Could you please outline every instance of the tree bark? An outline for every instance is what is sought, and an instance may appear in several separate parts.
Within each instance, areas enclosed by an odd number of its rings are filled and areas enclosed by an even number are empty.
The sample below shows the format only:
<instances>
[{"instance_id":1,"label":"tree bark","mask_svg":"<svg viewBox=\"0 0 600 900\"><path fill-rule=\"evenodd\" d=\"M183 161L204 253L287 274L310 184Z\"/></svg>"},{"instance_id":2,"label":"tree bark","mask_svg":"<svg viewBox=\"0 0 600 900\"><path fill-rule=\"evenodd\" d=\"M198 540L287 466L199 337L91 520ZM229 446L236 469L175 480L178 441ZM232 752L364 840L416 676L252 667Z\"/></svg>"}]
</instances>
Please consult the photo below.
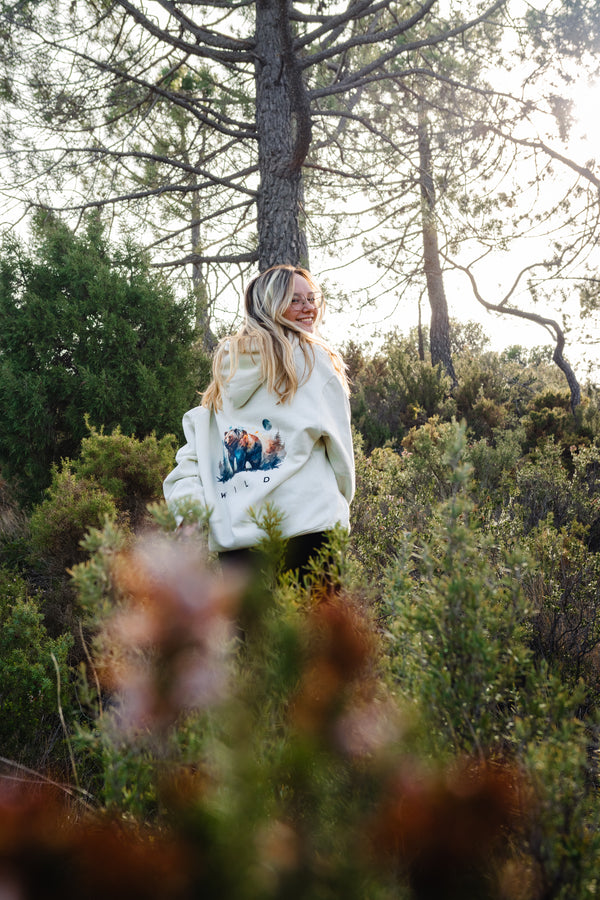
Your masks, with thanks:
<instances>
[{"instance_id":1,"label":"tree bark","mask_svg":"<svg viewBox=\"0 0 600 900\"><path fill-rule=\"evenodd\" d=\"M424 361L425 359L424 337L423 334L422 311L421 302L422 298L420 294L418 302L418 353L420 361Z\"/></svg>"},{"instance_id":2,"label":"tree bark","mask_svg":"<svg viewBox=\"0 0 600 900\"><path fill-rule=\"evenodd\" d=\"M204 351L211 352L215 349L217 341L211 329L211 311L209 307L208 297L202 263L195 260L192 264L192 289L195 301L195 321L196 333L201 340ZM193 193L192 198L192 219L191 232L192 254L198 253L201 239L199 219L200 213L200 206L198 193Z\"/></svg>"},{"instance_id":3,"label":"tree bark","mask_svg":"<svg viewBox=\"0 0 600 900\"><path fill-rule=\"evenodd\" d=\"M309 149L311 137L311 121L309 101L294 52L288 0L259 0L256 4L256 115L260 185L257 199L259 266L261 271L275 264L287 263L308 265L308 249L305 235L300 224L303 218L302 201L302 166Z\"/></svg>"},{"instance_id":4,"label":"tree bark","mask_svg":"<svg viewBox=\"0 0 600 900\"><path fill-rule=\"evenodd\" d=\"M431 147L426 114L423 105L419 102L418 115L419 179L421 195L421 211L424 266L428 297L431 310L430 335L430 347L432 366L441 363L455 386L457 381L453 365L450 344L450 327L447 302L441 268L435 209L435 190L433 178Z\"/></svg>"}]
</instances>

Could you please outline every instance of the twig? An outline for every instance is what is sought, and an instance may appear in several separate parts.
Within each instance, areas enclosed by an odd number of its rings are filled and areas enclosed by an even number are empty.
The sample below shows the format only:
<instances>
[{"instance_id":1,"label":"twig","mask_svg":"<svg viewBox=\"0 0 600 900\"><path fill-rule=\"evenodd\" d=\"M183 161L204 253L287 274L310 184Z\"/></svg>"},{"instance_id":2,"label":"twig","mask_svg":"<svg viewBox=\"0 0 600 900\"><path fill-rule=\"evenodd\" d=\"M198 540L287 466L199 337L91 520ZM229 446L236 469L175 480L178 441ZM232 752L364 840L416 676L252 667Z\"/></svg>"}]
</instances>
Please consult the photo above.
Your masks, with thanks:
<instances>
[{"instance_id":1,"label":"twig","mask_svg":"<svg viewBox=\"0 0 600 900\"><path fill-rule=\"evenodd\" d=\"M38 783L50 785L59 789L70 796L84 803L88 808L93 809L92 805L86 802L87 798L94 800L93 796L86 790L78 786L74 788L56 781L35 770L13 760L0 756L0 764L8 766L36 779ZM31 778L22 780L31 783ZM8 776L2 775L2 779Z\"/></svg>"},{"instance_id":2,"label":"twig","mask_svg":"<svg viewBox=\"0 0 600 900\"><path fill-rule=\"evenodd\" d=\"M59 667L55 656L53 652L50 653L56 671L57 679L57 687L58 709L59 717L62 725L69 754L73 774L76 787L80 790L79 780L72 747L63 712L61 698L61 680Z\"/></svg>"}]
</instances>

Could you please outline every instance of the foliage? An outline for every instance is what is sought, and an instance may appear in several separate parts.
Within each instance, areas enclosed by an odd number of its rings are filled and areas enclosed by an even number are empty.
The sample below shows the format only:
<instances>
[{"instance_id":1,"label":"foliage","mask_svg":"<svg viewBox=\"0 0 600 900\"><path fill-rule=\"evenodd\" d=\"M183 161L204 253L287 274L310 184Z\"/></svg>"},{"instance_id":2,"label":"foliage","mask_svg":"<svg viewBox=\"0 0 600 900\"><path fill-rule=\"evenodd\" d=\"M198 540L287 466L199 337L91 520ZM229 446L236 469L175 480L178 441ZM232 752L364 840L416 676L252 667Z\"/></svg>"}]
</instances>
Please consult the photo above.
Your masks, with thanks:
<instances>
[{"instance_id":1,"label":"foliage","mask_svg":"<svg viewBox=\"0 0 600 900\"><path fill-rule=\"evenodd\" d=\"M62 635L54 639L48 637L43 622L39 599L28 593L24 580L7 569L0 567L0 746L3 757L11 757L26 765L41 765L62 741L61 727L58 715L59 702L67 710L71 703L67 663L67 656L71 641L69 636ZM63 690L59 699L58 684Z\"/></svg>"},{"instance_id":2,"label":"foliage","mask_svg":"<svg viewBox=\"0 0 600 900\"><path fill-rule=\"evenodd\" d=\"M53 470L51 485L44 500L34 508L30 520L32 548L38 556L54 563L54 568L63 569L81 560L84 552L79 545L89 530L100 527L105 519L119 518L135 529L148 521L147 506L162 495L162 481L172 464L175 440L170 434L158 441L154 433L140 440L124 435L118 427L109 435L91 428L88 436L82 440L80 455L73 459L64 459L60 468Z\"/></svg>"},{"instance_id":3,"label":"foliage","mask_svg":"<svg viewBox=\"0 0 600 900\"><path fill-rule=\"evenodd\" d=\"M513 483L514 473L522 459L522 449L524 441L524 431L519 425L511 429L497 427L492 429L489 438L481 438L471 443L467 451L467 457L473 468L473 477L481 496L503 496L505 489L507 494L511 491L509 485Z\"/></svg>"},{"instance_id":4,"label":"foliage","mask_svg":"<svg viewBox=\"0 0 600 900\"><path fill-rule=\"evenodd\" d=\"M593 526L598 518L597 490L600 465L600 450L595 447L571 448L567 460L561 447L557 445L553 437L549 438L534 451L521 459L515 473L512 485L513 494L519 505L526 531L531 529L551 513L555 527L560 528L573 518L586 525Z\"/></svg>"},{"instance_id":5,"label":"foliage","mask_svg":"<svg viewBox=\"0 0 600 900\"><path fill-rule=\"evenodd\" d=\"M368 456L363 450L361 436L356 436L355 441L356 491L351 509L352 551L363 566L368 566L377 578L396 552L407 526L407 518L402 491L403 483L403 459L389 448L377 448Z\"/></svg>"},{"instance_id":6,"label":"foliage","mask_svg":"<svg viewBox=\"0 0 600 900\"><path fill-rule=\"evenodd\" d=\"M119 426L109 435L90 427L90 434L82 440L80 454L74 459L66 462L63 466L69 468L78 479L92 478L112 497L120 512L127 514L132 528L136 528L147 517L147 505L162 495L162 482L167 472L172 468L176 447L176 439L170 434L158 440L154 433L138 440L131 436L124 435Z\"/></svg>"},{"instance_id":7,"label":"foliage","mask_svg":"<svg viewBox=\"0 0 600 900\"><path fill-rule=\"evenodd\" d=\"M564 449L573 445L588 444L594 439L594 427L586 421L585 408L577 412L576 416L572 415L570 409L570 398L568 394L548 391L534 397L529 406L528 414L524 417L523 422L526 429L527 445L530 448L536 447L540 441L544 442L550 437L554 438L555 442Z\"/></svg>"},{"instance_id":8,"label":"foliage","mask_svg":"<svg viewBox=\"0 0 600 900\"><path fill-rule=\"evenodd\" d=\"M97 553L74 573L91 611L95 599L102 626L93 650L97 676L113 695L91 729L82 729L76 742L96 763L95 785L107 805L161 823L161 832L184 841L202 865L181 870L191 892L214 892L223 897L369 896L419 898L428 896L421 869L424 858L447 884L467 885L487 898L487 883L496 879L494 841L482 840L482 857L450 847L447 836L425 837L401 811L417 791L419 802L433 811L443 798L442 814L468 825L473 805L481 804L492 833L513 823L508 807L516 800L510 774L478 769L414 776L402 745L402 715L387 695L381 676L380 642L368 611L340 585L334 594L322 594L318 577L301 588L291 575L278 579L271 566L282 557L276 517L267 512L264 561L272 560L256 584L233 576L222 579L199 558L194 534L178 532L123 551L111 530L92 535ZM409 833L410 853L404 854L399 835ZM230 616L251 626L238 634ZM470 799L465 805L452 799L461 792ZM343 567L336 571L335 582L345 581ZM106 615L111 597L114 613ZM263 602L254 603L257 589Z\"/></svg>"},{"instance_id":9,"label":"foliage","mask_svg":"<svg viewBox=\"0 0 600 900\"><path fill-rule=\"evenodd\" d=\"M214 895L259 900L320 897L488 900L581 900L596 893L600 827L597 787L600 622L598 618L600 433L596 400L591 392L572 421L542 416L532 427L531 411L566 410L552 377L487 352L457 356L457 368L470 375L453 395L431 366L427 386L400 375L394 389L401 400L395 446L369 447L359 433L356 440L357 489L350 536L336 534L303 583L279 571L283 553L278 510L257 512L265 536L252 573L222 566L207 552L205 511L187 503L181 529L158 496L173 450L172 438L132 437L91 427L78 456L64 460L28 524L6 490L3 547L27 549L26 577L46 588L39 594L5 569L3 616L12 623L6 660L18 643L33 678L47 647L64 640L64 619L77 635L78 673L61 670L61 685L71 724L72 763L89 808L76 836L73 799L66 810L49 797L38 805L30 790L6 804L0 779L0 887L5 860L25 899L23 856L70 874L60 883L64 896L90 895L89 878L108 896L119 896L117 884L134 897ZM52 679L36 740L15 736L14 758L65 768ZM100 875L95 835L138 861ZM2 700L19 709L31 692L27 673L11 683ZM410 346L389 345L402 357L401 371L421 372ZM371 390L367 350L358 348L362 388ZM412 423L406 410L429 395L433 402ZM371 370L377 383L389 361L383 352ZM10 815L16 840L4 844L2 825ZM59 848L45 836L57 828L65 838ZM148 881L135 866L141 859L153 876ZM145 834L157 852L151 864ZM170 882L175 859L179 881Z\"/></svg>"},{"instance_id":10,"label":"foliage","mask_svg":"<svg viewBox=\"0 0 600 900\"><path fill-rule=\"evenodd\" d=\"M386 567L400 551L407 533L413 529L428 534L433 508L453 494L453 467L457 453L464 442L465 429L455 421L441 422L436 415L421 427L412 428L402 441L402 452L398 453L387 447L374 449L371 454L364 454L360 436L356 443L356 492L351 511L351 548L353 553L377 581L383 580Z\"/></svg>"},{"instance_id":11,"label":"foliage","mask_svg":"<svg viewBox=\"0 0 600 900\"><path fill-rule=\"evenodd\" d=\"M26 500L36 500L49 482L51 465L76 454L87 430L85 415L95 427L117 428L140 437L155 431L159 436L179 431L181 411L191 405L196 385L193 369L191 310L189 304L175 302L166 282L150 272L147 258L131 245L111 249L97 218L89 218L85 232L77 237L57 219L39 216L34 230L32 250L27 251L15 241L6 243L0 258L0 397L3 413L0 423L0 464L5 477L15 482Z\"/></svg>"},{"instance_id":12,"label":"foliage","mask_svg":"<svg viewBox=\"0 0 600 900\"><path fill-rule=\"evenodd\" d=\"M118 427L110 434L90 428L89 434L82 442L80 455L72 460L64 459L60 468L53 468L52 482L43 501L34 506L29 522L28 554L34 580L36 572L52 582L44 588L46 617L53 627L77 629L73 608L75 600L69 580L71 568L86 559L89 553L88 541L83 540L89 532L119 521L120 533L127 534L150 524L148 505L161 497L162 480L172 464L175 439L170 434L159 440L152 434L140 440L124 435Z\"/></svg>"},{"instance_id":13,"label":"foliage","mask_svg":"<svg viewBox=\"0 0 600 900\"><path fill-rule=\"evenodd\" d=\"M531 815L524 819L520 847L523 863L521 891L515 896L580 898L595 890L597 860L600 849L600 810L597 797L597 624L598 558L586 551L583 528L555 531L551 517L524 542L526 551L512 549L517 542L508 532L490 533L476 515L468 490L468 471L459 462L454 473L458 492L436 510L429 535L409 534L389 576L387 628L391 647L391 674L400 693L413 699L423 719L420 745L435 753L474 752L512 759L530 775Z\"/></svg>"},{"instance_id":14,"label":"foliage","mask_svg":"<svg viewBox=\"0 0 600 900\"><path fill-rule=\"evenodd\" d=\"M17 570L22 568L24 559L27 554L29 539L28 517L17 501L9 484L0 475L0 565L6 565Z\"/></svg>"},{"instance_id":15,"label":"foliage","mask_svg":"<svg viewBox=\"0 0 600 900\"><path fill-rule=\"evenodd\" d=\"M465 420L473 437L489 439L501 430L514 429L519 422L526 428L531 447L535 444L535 421L539 436L557 432L549 427L551 421L539 412L556 401L563 412L569 410L569 395L565 394L555 368L535 354L528 356L518 347L500 354L480 348L476 329L474 337L466 327L457 334L462 351L455 351L455 362L458 384L452 388L448 379L439 369L417 358L415 334L403 339L393 332L386 336L380 349L374 351L369 344L350 343L343 349L353 387L351 400L354 425L363 437L367 452L388 442L397 449L409 429L422 425L435 415L445 422L454 417ZM596 434L598 423L593 418L599 414L594 404L585 401L574 419L570 412L564 417L565 441L568 445L568 436Z\"/></svg>"},{"instance_id":16,"label":"foliage","mask_svg":"<svg viewBox=\"0 0 600 900\"><path fill-rule=\"evenodd\" d=\"M428 418L437 415L449 419L456 410L456 405L449 395L450 381L441 369L419 359L409 342L392 333L387 338L381 350L371 356L367 356L368 348L349 343L344 352L353 386L351 401L353 421L356 428L363 436L368 451L388 441L397 448L408 430L426 422Z\"/></svg>"},{"instance_id":17,"label":"foliage","mask_svg":"<svg viewBox=\"0 0 600 900\"><path fill-rule=\"evenodd\" d=\"M44 500L34 508L30 521L32 550L37 556L47 561L55 572L62 573L64 569L74 564L82 558L81 541L90 527L98 527L106 517L115 518L117 511L113 498L91 478L78 477L66 467L60 471L54 470L51 485Z\"/></svg>"},{"instance_id":18,"label":"foliage","mask_svg":"<svg viewBox=\"0 0 600 900\"><path fill-rule=\"evenodd\" d=\"M470 754L500 753L511 739L512 722L520 684L530 659L526 636L527 607L521 585L528 561L522 556L497 547L493 537L482 532L467 494L469 469L460 459L461 449L459 445L453 467L453 495L436 509L429 534L407 534L402 553L391 571L388 595L388 629L391 637L392 673L400 689L416 700L425 717L432 748Z\"/></svg>"},{"instance_id":19,"label":"foliage","mask_svg":"<svg viewBox=\"0 0 600 900\"><path fill-rule=\"evenodd\" d=\"M573 691L543 664L531 674L520 713L515 722L516 751L522 764L530 774L534 799L534 814L527 824L525 835L530 856L530 876L540 896L551 896L565 900L593 895L597 892L597 862L600 851L600 811L597 794L598 769L596 728L593 720L582 719L580 713L584 705L584 689L582 684Z\"/></svg>"},{"instance_id":20,"label":"foliage","mask_svg":"<svg viewBox=\"0 0 600 900\"><path fill-rule=\"evenodd\" d=\"M576 685L583 677L593 695L586 701L596 707L600 685L600 556L596 553L589 553L585 541L586 529L574 522L557 530L551 515L528 534L527 543L536 560L536 569L528 574L524 581L524 586L534 610L532 639L531 644L536 657L561 676L562 681Z\"/></svg>"}]
</instances>

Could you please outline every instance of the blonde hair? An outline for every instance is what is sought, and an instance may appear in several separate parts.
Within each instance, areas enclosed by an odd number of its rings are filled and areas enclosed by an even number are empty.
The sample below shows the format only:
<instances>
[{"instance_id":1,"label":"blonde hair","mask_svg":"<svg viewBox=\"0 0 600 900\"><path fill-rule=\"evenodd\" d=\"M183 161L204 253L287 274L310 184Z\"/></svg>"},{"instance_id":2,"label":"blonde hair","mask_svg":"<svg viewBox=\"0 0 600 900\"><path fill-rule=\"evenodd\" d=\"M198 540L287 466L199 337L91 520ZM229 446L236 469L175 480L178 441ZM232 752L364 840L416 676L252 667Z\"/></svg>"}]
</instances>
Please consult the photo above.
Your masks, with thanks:
<instances>
[{"instance_id":1,"label":"blonde hair","mask_svg":"<svg viewBox=\"0 0 600 900\"><path fill-rule=\"evenodd\" d=\"M240 353L249 353L258 355L268 390L276 394L282 404L292 399L299 386L299 379L294 360L294 345L290 339L294 335L299 341L305 359L305 378L309 377L314 365L314 346L321 346L330 356L333 366L345 389L349 393L345 364L340 356L315 334L306 331L294 322L284 317L294 294L294 276L298 274L305 278L313 291L319 291L318 284L307 270L289 265L275 265L252 279L247 286L244 294L245 318L243 326L236 334L223 339L216 349L213 361L213 379L202 396L202 406L215 410L222 408L222 396L225 385L234 375L238 367ZM224 358L228 353L230 357L229 373L225 375L223 371ZM323 304L316 313L315 326L322 320Z\"/></svg>"}]
</instances>

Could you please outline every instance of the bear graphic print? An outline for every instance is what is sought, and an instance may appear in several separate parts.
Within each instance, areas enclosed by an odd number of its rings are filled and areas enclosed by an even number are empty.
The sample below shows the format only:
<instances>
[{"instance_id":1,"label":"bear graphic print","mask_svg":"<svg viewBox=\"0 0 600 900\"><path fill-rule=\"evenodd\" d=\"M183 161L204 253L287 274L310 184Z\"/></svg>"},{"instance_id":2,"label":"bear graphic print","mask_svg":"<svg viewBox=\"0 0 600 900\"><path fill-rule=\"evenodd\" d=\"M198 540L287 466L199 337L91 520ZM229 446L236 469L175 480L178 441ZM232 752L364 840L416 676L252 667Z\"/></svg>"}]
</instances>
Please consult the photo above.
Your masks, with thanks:
<instances>
[{"instance_id":1,"label":"bear graphic print","mask_svg":"<svg viewBox=\"0 0 600 900\"><path fill-rule=\"evenodd\" d=\"M272 424L268 419L263 419L262 428L252 432L240 427L229 427L223 437L223 453L219 468L218 482L227 482L237 474L274 469L281 465L286 455L285 447L278 430L272 438L269 434L273 429Z\"/></svg>"}]
</instances>

